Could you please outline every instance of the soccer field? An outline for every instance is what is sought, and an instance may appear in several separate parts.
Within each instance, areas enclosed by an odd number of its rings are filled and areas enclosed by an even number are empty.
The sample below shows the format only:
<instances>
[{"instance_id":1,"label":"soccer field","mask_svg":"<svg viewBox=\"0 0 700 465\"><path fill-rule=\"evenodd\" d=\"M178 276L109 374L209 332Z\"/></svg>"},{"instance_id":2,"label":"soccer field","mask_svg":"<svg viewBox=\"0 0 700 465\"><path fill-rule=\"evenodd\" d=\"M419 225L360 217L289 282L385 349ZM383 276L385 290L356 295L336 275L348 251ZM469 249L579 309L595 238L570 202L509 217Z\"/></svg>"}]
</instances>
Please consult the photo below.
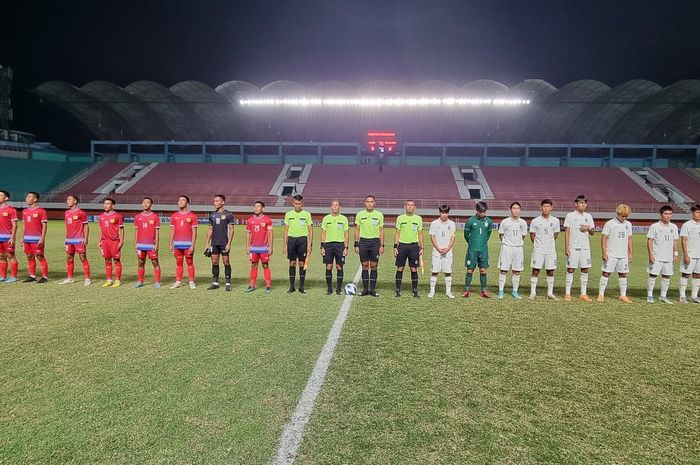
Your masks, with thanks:
<instances>
[{"instance_id":1,"label":"soccer field","mask_svg":"<svg viewBox=\"0 0 700 465\"><path fill-rule=\"evenodd\" d=\"M497 300L445 298L442 276L435 299L426 299L429 273L421 276L421 299L393 298L393 257L386 255L379 266L379 298L354 297L343 332L298 454L297 464L404 464L563 463L696 464L700 455L700 306L677 304L678 274L672 280L673 306L645 303L645 237L635 237L635 257L629 282L634 305L617 303L617 277L611 278L606 303ZM283 426L289 420L344 298L325 295L324 271L316 242L307 279L307 295L287 294L287 263L282 254L280 228L273 260L273 293L244 293L249 266L243 251L244 231L237 225L233 255L234 292L208 291L210 264L201 254L206 228L200 228L197 259L198 289L168 290L174 274L174 260L168 251L161 251L164 288L130 289L136 275L132 225L128 225L122 288L100 288L105 269L97 252L95 224L89 249L94 285L57 286L64 273L62 222L50 223L47 257L51 268L49 284L0 284L3 323L0 327L0 463L149 464L266 464L273 458ZM457 237L454 292L462 290L464 239ZM589 293L595 296L600 275L599 238L596 234ZM347 280L357 272L358 258L352 253L345 268ZM491 264L495 269L498 247L496 233L491 239ZM561 296L565 271L559 267L555 292ZM495 296L496 271L489 273L489 287ZM20 256L20 277L26 276L26 260ZM563 258L563 235L558 239L560 262ZM520 289L527 293L530 284L524 276ZM166 245L168 228L162 229L161 245ZM152 282L152 269L148 263L146 283ZM78 263L75 278L83 277ZM404 289L411 287L405 272Z\"/></svg>"}]
</instances>

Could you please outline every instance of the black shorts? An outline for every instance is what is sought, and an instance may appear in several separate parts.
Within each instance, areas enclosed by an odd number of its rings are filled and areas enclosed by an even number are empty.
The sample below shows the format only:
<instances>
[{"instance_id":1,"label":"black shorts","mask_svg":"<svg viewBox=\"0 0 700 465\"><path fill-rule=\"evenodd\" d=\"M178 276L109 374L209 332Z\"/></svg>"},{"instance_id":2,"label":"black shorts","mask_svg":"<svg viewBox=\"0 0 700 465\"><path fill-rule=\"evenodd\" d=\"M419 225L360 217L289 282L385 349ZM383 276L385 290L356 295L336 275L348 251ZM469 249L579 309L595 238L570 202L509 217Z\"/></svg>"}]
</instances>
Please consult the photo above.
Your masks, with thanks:
<instances>
[{"instance_id":1,"label":"black shorts","mask_svg":"<svg viewBox=\"0 0 700 465\"><path fill-rule=\"evenodd\" d=\"M305 261L307 256L308 243L308 239L305 235L304 237L288 237L287 242L287 258L290 260L294 260Z\"/></svg>"},{"instance_id":2,"label":"black shorts","mask_svg":"<svg viewBox=\"0 0 700 465\"><path fill-rule=\"evenodd\" d=\"M415 268L419 267L420 261L420 247L418 243L412 243L408 244L404 243L398 243L398 253L395 264L398 267L403 267L406 265L406 261L408 261L408 267Z\"/></svg>"},{"instance_id":3,"label":"black shorts","mask_svg":"<svg viewBox=\"0 0 700 465\"><path fill-rule=\"evenodd\" d=\"M334 264L334 260L337 265L345 265L345 258L343 255L344 249L345 251L345 246L343 242L326 242L324 248L325 253L323 259L324 264Z\"/></svg>"},{"instance_id":4,"label":"black shorts","mask_svg":"<svg viewBox=\"0 0 700 465\"><path fill-rule=\"evenodd\" d=\"M225 251L226 246L218 245L212 245L211 247L211 251L212 255L219 255L228 256L230 251Z\"/></svg>"},{"instance_id":5,"label":"black shorts","mask_svg":"<svg viewBox=\"0 0 700 465\"><path fill-rule=\"evenodd\" d=\"M360 261L363 262L371 261L372 262L378 262L380 255L380 249L381 243L379 238L373 239L367 239L361 238L359 241L359 251Z\"/></svg>"}]
</instances>

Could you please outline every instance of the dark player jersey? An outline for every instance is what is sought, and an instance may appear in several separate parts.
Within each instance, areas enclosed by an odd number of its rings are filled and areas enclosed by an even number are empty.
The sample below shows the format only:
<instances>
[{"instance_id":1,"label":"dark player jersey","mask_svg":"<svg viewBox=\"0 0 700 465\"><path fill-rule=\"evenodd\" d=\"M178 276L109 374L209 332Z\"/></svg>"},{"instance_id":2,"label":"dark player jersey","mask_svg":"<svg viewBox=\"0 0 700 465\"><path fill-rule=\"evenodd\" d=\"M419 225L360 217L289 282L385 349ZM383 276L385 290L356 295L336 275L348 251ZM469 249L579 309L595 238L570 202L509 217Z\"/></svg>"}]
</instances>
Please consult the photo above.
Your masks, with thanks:
<instances>
[{"instance_id":1,"label":"dark player jersey","mask_svg":"<svg viewBox=\"0 0 700 465\"><path fill-rule=\"evenodd\" d=\"M232 213L224 209L222 212L217 211L209 213L209 223L212 229L211 245L218 246L226 246L228 243L228 225L233 224L234 222L234 217Z\"/></svg>"}]
</instances>

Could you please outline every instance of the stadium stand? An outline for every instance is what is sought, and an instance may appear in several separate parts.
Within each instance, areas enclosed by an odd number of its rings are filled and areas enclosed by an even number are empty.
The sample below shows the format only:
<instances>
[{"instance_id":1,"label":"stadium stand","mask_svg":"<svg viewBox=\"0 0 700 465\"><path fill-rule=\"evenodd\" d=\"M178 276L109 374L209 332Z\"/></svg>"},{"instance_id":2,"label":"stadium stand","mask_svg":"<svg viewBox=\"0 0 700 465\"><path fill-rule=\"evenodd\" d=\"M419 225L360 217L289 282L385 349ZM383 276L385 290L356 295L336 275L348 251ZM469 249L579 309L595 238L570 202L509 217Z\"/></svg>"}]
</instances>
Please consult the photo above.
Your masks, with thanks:
<instances>
[{"instance_id":1,"label":"stadium stand","mask_svg":"<svg viewBox=\"0 0 700 465\"><path fill-rule=\"evenodd\" d=\"M49 192L54 188L88 166L86 163L76 162L63 162L29 159L23 159L0 157L0 173L2 173L2 188L10 191L14 199L21 199L27 191L35 191L41 193Z\"/></svg>"},{"instance_id":2,"label":"stadium stand","mask_svg":"<svg viewBox=\"0 0 700 465\"><path fill-rule=\"evenodd\" d=\"M688 172L687 170L679 168L655 168L654 171L658 173L684 194L692 199L696 202L700 201L700 182L698 178Z\"/></svg>"}]
</instances>

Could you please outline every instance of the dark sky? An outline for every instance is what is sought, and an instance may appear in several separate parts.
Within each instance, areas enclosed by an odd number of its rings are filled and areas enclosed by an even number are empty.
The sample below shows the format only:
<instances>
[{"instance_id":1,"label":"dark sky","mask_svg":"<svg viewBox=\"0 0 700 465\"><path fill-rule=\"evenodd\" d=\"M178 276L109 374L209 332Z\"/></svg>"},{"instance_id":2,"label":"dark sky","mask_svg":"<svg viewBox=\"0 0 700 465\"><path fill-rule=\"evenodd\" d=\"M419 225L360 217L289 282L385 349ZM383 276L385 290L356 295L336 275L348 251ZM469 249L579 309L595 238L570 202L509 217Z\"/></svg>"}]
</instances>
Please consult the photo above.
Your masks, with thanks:
<instances>
[{"instance_id":1,"label":"dark sky","mask_svg":"<svg viewBox=\"0 0 700 465\"><path fill-rule=\"evenodd\" d=\"M15 68L15 107L30 99L26 91L47 80L64 80L79 86L99 78L125 85L144 78L170 85L189 78L215 85L238 78L262 85L277 79L292 79L309 85L328 78L356 82L388 78L409 83L429 79L441 79L459 84L479 78L497 79L509 86L527 78L543 78L558 86L580 78L598 79L612 86L633 78L645 78L666 85L681 79L700 78L700 2L696 0L519 1L405 0L245 1L217 0L125 1L24 1L2 9L0 64Z\"/></svg>"}]
</instances>

